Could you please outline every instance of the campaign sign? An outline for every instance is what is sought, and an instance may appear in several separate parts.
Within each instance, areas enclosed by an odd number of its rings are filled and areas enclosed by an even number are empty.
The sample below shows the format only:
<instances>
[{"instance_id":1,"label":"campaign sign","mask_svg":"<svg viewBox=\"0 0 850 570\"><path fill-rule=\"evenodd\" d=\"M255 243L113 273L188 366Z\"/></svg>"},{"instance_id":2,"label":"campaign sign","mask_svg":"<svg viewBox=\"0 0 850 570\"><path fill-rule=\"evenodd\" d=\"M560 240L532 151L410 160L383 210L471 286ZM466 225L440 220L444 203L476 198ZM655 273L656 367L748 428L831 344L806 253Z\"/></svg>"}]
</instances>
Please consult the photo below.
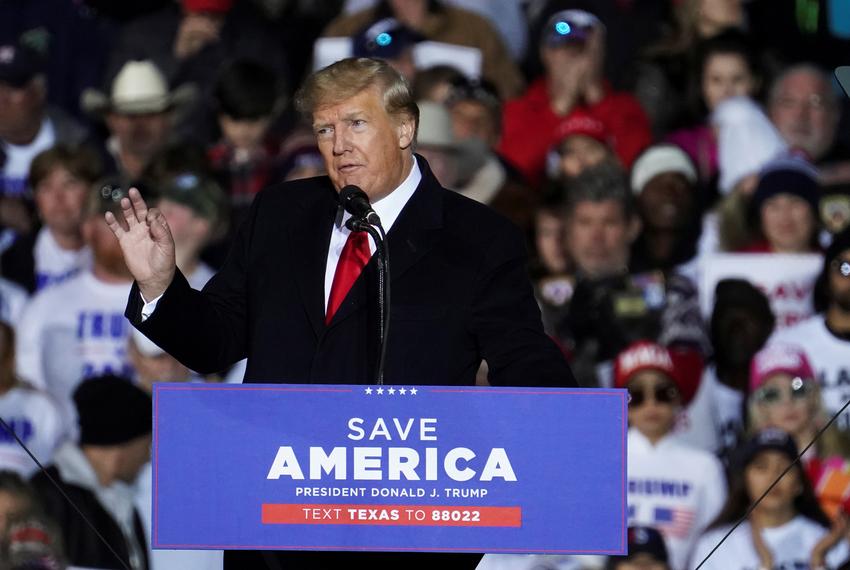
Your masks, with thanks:
<instances>
[{"instance_id":1,"label":"campaign sign","mask_svg":"<svg viewBox=\"0 0 850 570\"><path fill-rule=\"evenodd\" d=\"M618 554L626 552L626 456L627 404L624 390L414 386L157 384L154 388L153 499L153 546L162 549L266 549Z\"/></svg>"},{"instance_id":2,"label":"campaign sign","mask_svg":"<svg viewBox=\"0 0 850 570\"><path fill-rule=\"evenodd\" d=\"M748 280L765 294L776 317L776 329L788 328L814 314L813 295L815 281L823 266L823 257L818 254L713 254L705 259L702 264L701 295L701 307L704 315L709 316L714 305L716 284L723 279L732 278L740 278Z\"/></svg>"}]
</instances>

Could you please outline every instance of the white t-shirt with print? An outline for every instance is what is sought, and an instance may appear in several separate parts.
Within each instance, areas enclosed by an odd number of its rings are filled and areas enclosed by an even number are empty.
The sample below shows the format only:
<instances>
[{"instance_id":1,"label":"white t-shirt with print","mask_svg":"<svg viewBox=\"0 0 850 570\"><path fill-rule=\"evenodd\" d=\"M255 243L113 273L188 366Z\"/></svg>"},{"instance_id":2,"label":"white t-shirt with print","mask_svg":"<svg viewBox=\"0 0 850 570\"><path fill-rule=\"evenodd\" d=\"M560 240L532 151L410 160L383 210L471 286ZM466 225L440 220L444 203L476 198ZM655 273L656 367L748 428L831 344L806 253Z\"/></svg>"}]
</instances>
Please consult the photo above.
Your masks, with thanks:
<instances>
[{"instance_id":1,"label":"white t-shirt with print","mask_svg":"<svg viewBox=\"0 0 850 570\"><path fill-rule=\"evenodd\" d=\"M786 524L778 527L762 529L763 540L773 556L773 570L808 570L811 552L813 548L828 530L813 521L802 516L797 516ZM751 528L748 522L743 522L710 557L700 570L759 570L761 565L752 540ZM714 529L704 534L698 542L689 566L694 569L719 542L732 526L730 525ZM847 542L843 541L826 554L826 562L829 567L835 568L845 561L850 553Z\"/></svg>"},{"instance_id":2,"label":"white t-shirt with print","mask_svg":"<svg viewBox=\"0 0 850 570\"><path fill-rule=\"evenodd\" d=\"M629 526L639 525L656 527L664 536L668 550L671 570L685 570L694 545L701 534L720 511L726 496L726 482L722 467L718 459L710 453L685 445L672 436L665 437L654 445L635 428L630 428L628 434L628 482Z\"/></svg>"},{"instance_id":3,"label":"white t-shirt with print","mask_svg":"<svg viewBox=\"0 0 850 570\"><path fill-rule=\"evenodd\" d=\"M85 246L78 250L68 250L61 248L52 233L47 227L43 227L39 232L36 239L33 253L35 269L36 290L40 290L48 286L54 285L66 280L83 270L91 267L92 261L92 254L89 247Z\"/></svg>"},{"instance_id":4,"label":"white t-shirt with print","mask_svg":"<svg viewBox=\"0 0 850 570\"><path fill-rule=\"evenodd\" d=\"M18 385L0 396L0 415L43 466L50 463L54 452L67 435L63 416L54 400L47 394L31 387ZM37 466L14 438L4 429L0 429L0 470L13 470L27 479L37 470Z\"/></svg>"},{"instance_id":5,"label":"white t-shirt with print","mask_svg":"<svg viewBox=\"0 0 850 570\"><path fill-rule=\"evenodd\" d=\"M719 454L736 448L738 438L743 428L743 410L744 394L718 381L715 366L707 366L703 373L700 385L694 398L682 412L675 429L675 435L682 442L715 454Z\"/></svg>"},{"instance_id":6,"label":"white t-shirt with print","mask_svg":"<svg viewBox=\"0 0 850 570\"><path fill-rule=\"evenodd\" d=\"M130 326L124 314L132 282L114 284L98 280L91 271L84 271L78 275L36 294L25 311L17 336L17 370L21 377L53 395L71 418L75 417L72 396L74 390L83 379L107 373L132 377L132 369L127 356L127 344Z\"/></svg>"},{"instance_id":7,"label":"white t-shirt with print","mask_svg":"<svg viewBox=\"0 0 850 570\"><path fill-rule=\"evenodd\" d=\"M6 161L0 172L2 179L0 187L5 195L18 196L23 194L27 187L29 171L32 160L40 153L53 147L56 141L55 130L50 118L45 118L38 133L31 143L26 145L14 145L2 140L2 147L6 157Z\"/></svg>"},{"instance_id":8,"label":"white t-shirt with print","mask_svg":"<svg viewBox=\"0 0 850 570\"><path fill-rule=\"evenodd\" d=\"M816 315L796 325L775 333L767 344L780 343L796 345L804 350L813 368L821 388L821 395L825 409L832 413L837 412L850 397L850 342L834 335L827 329L824 315ZM835 421L839 428L845 431L850 431L850 411L846 411Z\"/></svg>"}]
</instances>

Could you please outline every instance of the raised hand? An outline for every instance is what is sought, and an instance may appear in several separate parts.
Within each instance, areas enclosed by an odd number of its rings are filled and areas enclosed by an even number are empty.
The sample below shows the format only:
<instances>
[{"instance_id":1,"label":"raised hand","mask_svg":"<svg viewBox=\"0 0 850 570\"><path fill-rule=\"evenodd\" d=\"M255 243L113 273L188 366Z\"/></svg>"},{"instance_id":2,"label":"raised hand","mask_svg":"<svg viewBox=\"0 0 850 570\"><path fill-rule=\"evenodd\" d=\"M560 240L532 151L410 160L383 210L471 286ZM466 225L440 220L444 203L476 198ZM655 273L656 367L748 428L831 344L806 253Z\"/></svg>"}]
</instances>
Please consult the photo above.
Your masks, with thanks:
<instances>
[{"instance_id":1,"label":"raised hand","mask_svg":"<svg viewBox=\"0 0 850 570\"><path fill-rule=\"evenodd\" d=\"M202 50L206 46L219 40L220 34L220 26L209 16L197 14L187 14L181 21L173 47L173 54L179 60L190 58Z\"/></svg>"},{"instance_id":2,"label":"raised hand","mask_svg":"<svg viewBox=\"0 0 850 570\"><path fill-rule=\"evenodd\" d=\"M142 295L146 301L151 301L161 295L172 281L176 269L175 244L167 223L161 212L154 208L149 210L137 189L130 188L129 197L121 200L123 222L110 212L105 213L106 222L118 239L126 264L139 286Z\"/></svg>"}]
</instances>

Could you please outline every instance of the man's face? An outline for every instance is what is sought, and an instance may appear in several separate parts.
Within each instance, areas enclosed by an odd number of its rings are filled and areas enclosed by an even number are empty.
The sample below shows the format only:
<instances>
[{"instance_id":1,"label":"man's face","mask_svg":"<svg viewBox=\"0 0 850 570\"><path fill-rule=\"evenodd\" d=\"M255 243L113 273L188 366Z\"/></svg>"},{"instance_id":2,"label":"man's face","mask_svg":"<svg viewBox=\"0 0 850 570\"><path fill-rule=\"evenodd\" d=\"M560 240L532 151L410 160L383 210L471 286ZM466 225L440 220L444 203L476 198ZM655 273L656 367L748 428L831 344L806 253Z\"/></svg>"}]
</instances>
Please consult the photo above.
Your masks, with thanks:
<instances>
[{"instance_id":1,"label":"man's face","mask_svg":"<svg viewBox=\"0 0 850 570\"><path fill-rule=\"evenodd\" d=\"M128 355L132 365L138 377L139 386L151 393L155 382L185 382L190 376L189 370L173 357L166 353L155 355L146 355L141 352L134 341L130 340L128 344Z\"/></svg>"},{"instance_id":2,"label":"man's face","mask_svg":"<svg viewBox=\"0 0 850 570\"><path fill-rule=\"evenodd\" d=\"M53 231L60 234L79 233L82 222L82 214L88 190L87 183L75 177L65 168L61 166L55 166L34 190L34 198L39 215L45 225Z\"/></svg>"},{"instance_id":3,"label":"man's face","mask_svg":"<svg viewBox=\"0 0 850 570\"><path fill-rule=\"evenodd\" d=\"M110 131L118 140L122 150L134 155L151 156L157 152L166 142L170 127L170 113L166 112L159 113L139 114L130 114L110 113L107 118L107 123Z\"/></svg>"},{"instance_id":4,"label":"man's face","mask_svg":"<svg viewBox=\"0 0 850 570\"><path fill-rule=\"evenodd\" d=\"M83 235L86 242L92 250L95 265L115 278L132 280L132 276L127 268L122 251L117 239L105 221L103 215L97 213L88 217L83 224Z\"/></svg>"},{"instance_id":5,"label":"man's face","mask_svg":"<svg viewBox=\"0 0 850 570\"><path fill-rule=\"evenodd\" d=\"M118 470L118 477L123 481L127 483L133 483L137 477L141 469L150 459L150 451L152 436L148 434L136 438L126 443L121 446L121 455Z\"/></svg>"},{"instance_id":6,"label":"man's face","mask_svg":"<svg viewBox=\"0 0 850 570\"><path fill-rule=\"evenodd\" d=\"M162 198L157 205L167 222L175 241L175 247L179 250L190 250L188 251L179 251L179 255L189 254L194 256L207 240L212 229L208 220L198 215L190 207L166 198Z\"/></svg>"},{"instance_id":7,"label":"man's face","mask_svg":"<svg viewBox=\"0 0 850 570\"><path fill-rule=\"evenodd\" d=\"M9 520L24 513L30 507L29 503L24 497L5 491L0 491L0 536L3 536L7 528Z\"/></svg>"},{"instance_id":8,"label":"man's face","mask_svg":"<svg viewBox=\"0 0 850 570\"><path fill-rule=\"evenodd\" d=\"M786 76L778 87L774 99L770 102L769 113L772 121L788 144L804 150L816 161L823 157L833 144L838 123L837 110L833 108L829 93L830 86L815 74L805 71L800 71Z\"/></svg>"},{"instance_id":9,"label":"man's face","mask_svg":"<svg viewBox=\"0 0 850 570\"><path fill-rule=\"evenodd\" d=\"M718 319L716 345L716 352L726 364L736 367L746 367L754 355L764 344L772 331L770 324L760 317L756 311L746 306L733 306L729 305L713 318Z\"/></svg>"},{"instance_id":10,"label":"man's face","mask_svg":"<svg viewBox=\"0 0 850 570\"><path fill-rule=\"evenodd\" d=\"M585 53L585 42L571 42L563 45L551 46L545 45L540 48L541 61L548 77L558 77L577 62Z\"/></svg>"},{"instance_id":11,"label":"man's face","mask_svg":"<svg viewBox=\"0 0 850 570\"><path fill-rule=\"evenodd\" d=\"M449 149L443 147L422 145L418 147L417 151L426 159L433 173L443 186L450 189L457 189L459 182L458 168L456 155Z\"/></svg>"},{"instance_id":12,"label":"man's face","mask_svg":"<svg viewBox=\"0 0 850 570\"><path fill-rule=\"evenodd\" d=\"M615 200L606 200L600 202L584 201L577 204L567 222L567 248L578 269L591 277L604 277L618 272L627 267L629 248L635 236L637 228L625 215L622 204Z\"/></svg>"},{"instance_id":13,"label":"man's face","mask_svg":"<svg viewBox=\"0 0 850 570\"><path fill-rule=\"evenodd\" d=\"M459 140L478 139L493 147L498 143L499 135L498 129L489 110L485 105L474 100L461 100L452 104L450 111L452 120L452 125L455 137Z\"/></svg>"},{"instance_id":14,"label":"man's face","mask_svg":"<svg viewBox=\"0 0 850 570\"><path fill-rule=\"evenodd\" d=\"M35 125L42 121L46 93L45 93L43 80L36 78L21 87L16 87L0 82L0 139L9 140L17 144L23 144L31 141L16 140L25 132L31 131Z\"/></svg>"},{"instance_id":15,"label":"man's face","mask_svg":"<svg viewBox=\"0 0 850 570\"><path fill-rule=\"evenodd\" d=\"M219 116L219 125L225 139L234 147L240 150L253 151L261 146L264 138L269 128L271 122L270 118L248 119L237 120L223 114Z\"/></svg>"},{"instance_id":16,"label":"man's face","mask_svg":"<svg viewBox=\"0 0 850 570\"><path fill-rule=\"evenodd\" d=\"M675 172L665 172L655 176L647 182L638 198L638 207L641 213L641 217L645 225L650 228L660 230L672 230L680 228L685 224L689 223L691 211L693 204L693 189L684 176Z\"/></svg>"},{"instance_id":17,"label":"man's face","mask_svg":"<svg viewBox=\"0 0 850 570\"><path fill-rule=\"evenodd\" d=\"M313 126L319 149L325 162L330 179L338 191L348 185L355 185L361 188L373 202L389 194L402 182L412 159L410 148L414 132L414 120L409 117L391 117L384 108L381 96L377 87L371 87L342 102L317 108L313 114Z\"/></svg>"}]
</instances>

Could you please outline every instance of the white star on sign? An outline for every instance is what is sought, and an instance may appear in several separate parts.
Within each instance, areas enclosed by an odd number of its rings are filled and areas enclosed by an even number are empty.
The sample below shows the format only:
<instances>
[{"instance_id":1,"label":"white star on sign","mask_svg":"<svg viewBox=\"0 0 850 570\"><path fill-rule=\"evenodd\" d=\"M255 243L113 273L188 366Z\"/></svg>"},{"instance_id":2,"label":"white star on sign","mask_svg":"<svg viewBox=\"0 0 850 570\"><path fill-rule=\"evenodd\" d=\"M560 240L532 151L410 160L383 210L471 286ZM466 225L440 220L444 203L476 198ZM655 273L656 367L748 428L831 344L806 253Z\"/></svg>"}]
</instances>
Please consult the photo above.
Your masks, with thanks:
<instances>
[{"instance_id":1,"label":"white star on sign","mask_svg":"<svg viewBox=\"0 0 850 570\"><path fill-rule=\"evenodd\" d=\"M410 394L415 396L417 394L418 390L415 388L410 388L409 393L410 391Z\"/></svg>"},{"instance_id":2,"label":"white star on sign","mask_svg":"<svg viewBox=\"0 0 850 570\"><path fill-rule=\"evenodd\" d=\"M370 387L365 389L365 394L370 395L372 394L372 387L371 389Z\"/></svg>"},{"instance_id":3,"label":"white star on sign","mask_svg":"<svg viewBox=\"0 0 850 570\"><path fill-rule=\"evenodd\" d=\"M382 395L384 390L382 389L384 388L378 388L376 391L378 395Z\"/></svg>"},{"instance_id":4,"label":"white star on sign","mask_svg":"<svg viewBox=\"0 0 850 570\"><path fill-rule=\"evenodd\" d=\"M392 387L388 389L388 392L390 395L394 395L396 390Z\"/></svg>"},{"instance_id":5,"label":"white star on sign","mask_svg":"<svg viewBox=\"0 0 850 570\"><path fill-rule=\"evenodd\" d=\"M399 389L399 393L402 395L405 395L407 392L407 390L403 387Z\"/></svg>"}]
</instances>

